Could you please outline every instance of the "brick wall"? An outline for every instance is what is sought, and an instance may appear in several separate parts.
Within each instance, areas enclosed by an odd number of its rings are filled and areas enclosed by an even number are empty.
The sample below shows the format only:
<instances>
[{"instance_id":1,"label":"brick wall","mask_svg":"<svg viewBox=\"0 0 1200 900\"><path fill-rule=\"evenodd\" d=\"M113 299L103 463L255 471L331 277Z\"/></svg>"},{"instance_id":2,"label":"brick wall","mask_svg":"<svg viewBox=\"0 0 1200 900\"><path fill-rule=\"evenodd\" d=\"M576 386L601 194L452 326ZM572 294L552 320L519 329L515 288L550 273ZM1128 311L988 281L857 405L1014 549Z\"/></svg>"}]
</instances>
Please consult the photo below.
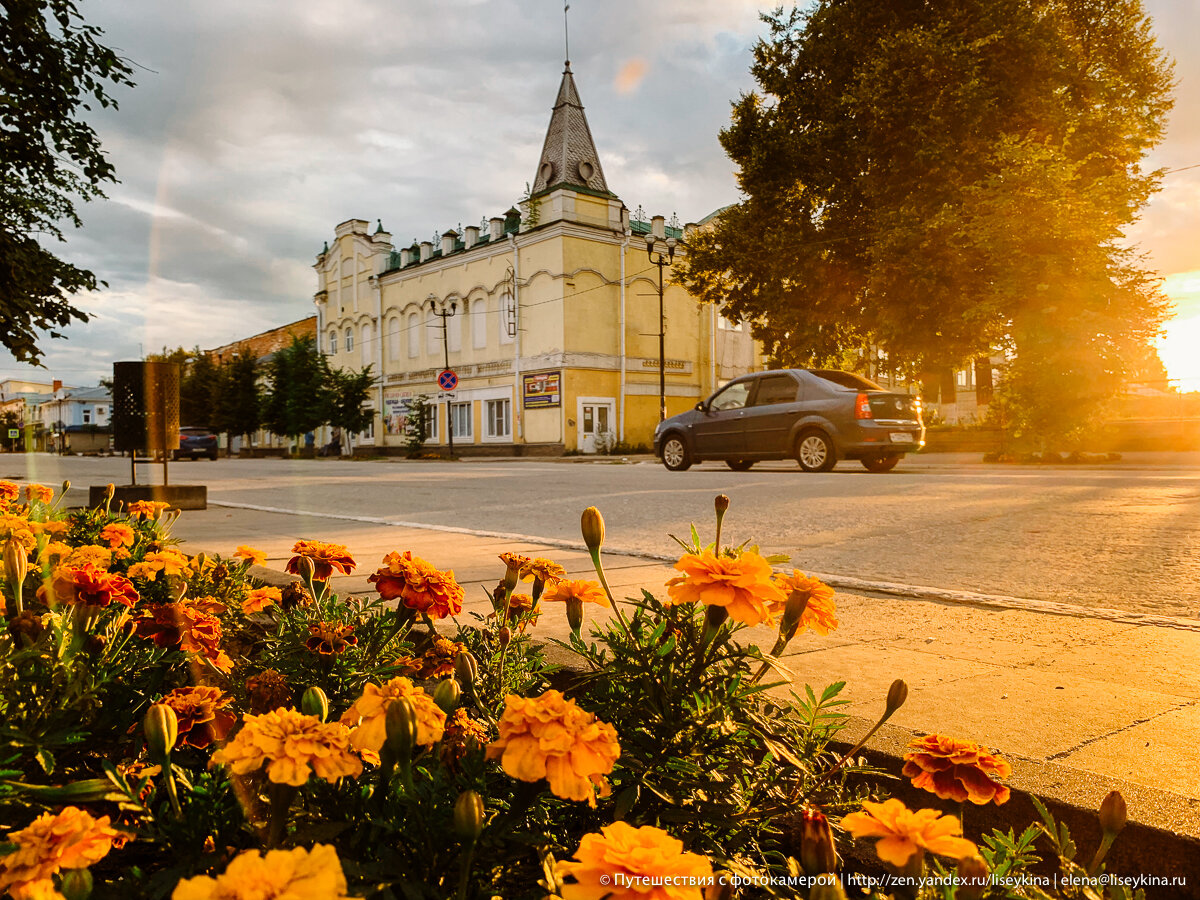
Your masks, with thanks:
<instances>
[{"instance_id":1,"label":"brick wall","mask_svg":"<svg viewBox=\"0 0 1200 900\"><path fill-rule=\"evenodd\" d=\"M214 361L228 360L238 353L248 353L259 359L290 345L294 337L316 339L316 326L317 320L316 315L207 351Z\"/></svg>"}]
</instances>

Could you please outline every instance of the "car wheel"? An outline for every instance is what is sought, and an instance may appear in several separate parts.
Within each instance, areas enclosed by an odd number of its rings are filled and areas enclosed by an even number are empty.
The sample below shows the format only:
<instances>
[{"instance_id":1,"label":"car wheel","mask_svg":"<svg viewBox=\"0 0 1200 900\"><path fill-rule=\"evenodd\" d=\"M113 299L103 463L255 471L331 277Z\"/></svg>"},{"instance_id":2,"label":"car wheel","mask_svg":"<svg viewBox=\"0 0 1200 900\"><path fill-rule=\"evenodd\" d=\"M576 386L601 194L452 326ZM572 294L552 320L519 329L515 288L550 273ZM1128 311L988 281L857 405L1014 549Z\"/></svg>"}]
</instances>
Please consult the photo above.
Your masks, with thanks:
<instances>
[{"instance_id":1,"label":"car wheel","mask_svg":"<svg viewBox=\"0 0 1200 900\"><path fill-rule=\"evenodd\" d=\"M749 471L754 464L754 461L742 459L729 459L725 461L727 466L732 470L738 472Z\"/></svg>"},{"instance_id":2,"label":"car wheel","mask_svg":"<svg viewBox=\"0 0 1200 900\"><path fill-rule=\"evenodd\" d=\"M836 450L832 442L824 432L814 430L802 434L796 444L796 458L801 468L807 472L829 472L837 462Z\"/></svg>"},{"instance_id":3,"label":"car wheel","mask_svg":"<svg viewBox=\"0 0 1200 900\"><path fill-rule=\"evenodd\" d=\"M212 461L216 461L218 458L218 452L214 451L209 453L207 458Z\"/></svg>"},{"instance_id":4,"label":"car wheel","mask_svg":"<svg viewBox=\"0 0 1200 900\"><path fill-rule=\"evenodd\" d=\"M685 443L679 434L670 434L665 439L662 445L662 458L664 466L671 471L680 471L688 469L691 465L691 460Z\"/></svg>"},{"instance_id":5,"label":"car wheel","mask_svg":"<svg viewBox=\"0 0 1200 900\"><path fill-rule=\"evenodd\" d=\"M902 456L893 454L880 456L868 457L861 459L862 464L869 472L876 473L885 473L890 471L897 465Z\"/></svg>"}]
</instances>

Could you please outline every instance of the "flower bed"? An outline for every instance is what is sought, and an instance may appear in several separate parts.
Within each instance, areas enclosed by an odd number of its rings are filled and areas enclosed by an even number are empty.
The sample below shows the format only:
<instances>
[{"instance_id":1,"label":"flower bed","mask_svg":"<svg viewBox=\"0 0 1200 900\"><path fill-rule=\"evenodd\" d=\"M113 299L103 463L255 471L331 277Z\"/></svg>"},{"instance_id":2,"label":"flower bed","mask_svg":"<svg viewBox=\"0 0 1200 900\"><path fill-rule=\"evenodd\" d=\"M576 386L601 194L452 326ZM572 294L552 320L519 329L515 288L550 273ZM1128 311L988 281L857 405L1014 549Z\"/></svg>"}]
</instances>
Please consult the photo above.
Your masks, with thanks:
<instances>
[{"instance_id":1,"label":"flower bed","mask_svg":"<svg viewBox=\"0 0 1200 900\"><path fill-rule=\"evenodd\" d=\"M580 521L597 577L572 581L554 561L502 553L488 617L463 613L463 590L454 577L407 552L388 553L370 578L377 598L337 597L328 579L358 567L348 548L317 541L297 542L287 569L300 579L281 589L257 584L247 574L263 555L244 545L227 557L189 556L169 536L175 513L154 502L63 513L47 488L0 483L0 540L4 547L4 615L0 655L0 890L19 900L30 898L396 898L614 898L839 897L873 883L875 895L942 897L1126 897L1123 886L1101 886L1105 853L1124 822L1123 801L1114 793L1101 811L1104 841L1081 863L1066 831L1047 814L1025 833L963 837L959 816L887 798L888 777L858 756L865 742L906 700L905 682L893 683L874 729L846 753L831 751L843 724L841 684L789 691L779 658L794 640L817 640L838 627L834 591L797 570L779 574L754 546L726 544L721 534L728 498L716 498L716 540L705 545L694 528L664 593L619 601L608 587L602 560L604 520L590 507ZM1009 763L967 741L932 734L912 743L903 775L917 788L963 806L1006 802ZM566 679L543 656L536 623L541 615L566 617L573 673ZM1044 857L1084 886L1055 893L1020 878ZM845 862L851 840L874 849L866 869ZM773 627L769 651L746 639L747 627ZM610 611L610 618L588 624L588 609ZM892 875L887 891L866 878Z\"/></svg>"}]
</instances>

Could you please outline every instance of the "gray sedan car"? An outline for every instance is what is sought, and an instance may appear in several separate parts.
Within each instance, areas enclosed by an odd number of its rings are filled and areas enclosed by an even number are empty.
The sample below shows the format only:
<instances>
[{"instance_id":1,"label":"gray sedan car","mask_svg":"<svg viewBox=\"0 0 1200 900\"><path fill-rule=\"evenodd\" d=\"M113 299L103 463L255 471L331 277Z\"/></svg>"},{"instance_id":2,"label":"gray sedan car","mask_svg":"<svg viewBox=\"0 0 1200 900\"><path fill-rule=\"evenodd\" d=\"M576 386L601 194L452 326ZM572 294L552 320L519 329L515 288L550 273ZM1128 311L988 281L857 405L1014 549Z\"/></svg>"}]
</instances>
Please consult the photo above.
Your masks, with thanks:
<instances>
[{"instance_id":1,"label":"gray sedan car","mask_svg":"<svg viewBox=\"0 0 1200 900\"><path fill-rule=\"evenodd\" d=\"M803 470L814 472L830 471L839 459L857 459L871 472L889 472L907 452L919 450L926 442L919 397L886 390L857 374L821 369L789 369L756 373L736 379L690 411L668 418L657 427L654 438L655 453L670 471L683 470L702 460L723 460L735 471L748 470L756 461L795 458Z\"/></svg>"}]
</instances>

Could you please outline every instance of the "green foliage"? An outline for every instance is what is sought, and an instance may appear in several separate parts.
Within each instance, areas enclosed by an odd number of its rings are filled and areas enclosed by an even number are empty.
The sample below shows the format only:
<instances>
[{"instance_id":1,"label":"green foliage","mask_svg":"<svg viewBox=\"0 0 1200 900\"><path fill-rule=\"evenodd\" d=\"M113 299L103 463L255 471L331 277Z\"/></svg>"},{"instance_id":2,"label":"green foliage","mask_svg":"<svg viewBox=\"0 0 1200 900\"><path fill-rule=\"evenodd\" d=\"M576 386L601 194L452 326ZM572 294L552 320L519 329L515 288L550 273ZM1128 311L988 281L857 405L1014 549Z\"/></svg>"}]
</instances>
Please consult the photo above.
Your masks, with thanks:
<instances>
[{"instance_id":1,"label":"green foliage","mask_svg":"<svg viewBox=\"0 0 1200 900\"><path fill-rule=\"evenodd\" d=\"M59 258L41 245L39 235L49 235L63 241L62 222L81 226L74 202L103 198L102 183L116 181L114 169L103 154L97 134L81 117L94 101L103 107L117 106L110 87L133 84L130 64L99 42L100 30L83 22L74 0L21 0L5 4L0 29L0 98L0 251L0 343L19 360L37 363L42 357L37 331L62 328L73 320L86 321L88 316L72 305L69 295L98 287L94 274Z\"/></svg>"},{"instance_id":2,"label":"green foliage","mask_svg":"<svg viewBox=\"0 0 1200 900\"><path fill-rule=\"evenodd\" d=\"M267 371L270 388L263 412L263 424L275 433L295 438L319 427L326 422L325 388L329 371L328 363L312 338L293 337L291 345L276 352L268 364Z\"/></svg>"},{"instance_id":3,"label":"green foliage","mask_svg":"<svg viewBox=\"0 0 1200 900\"><path fill-rule=\"evenodd\" d=\"M361 371L355 372L348 370L328 369L323 397L327 405L325 422L335 428L340 428L346 435L363 431L371 425L374 417L374 411L364 407L376 380L369 365Z\"/></svg>"},{"instance_id":4,"label":"green foliage","mask_svg":"<svg viewBox=\"0 0 1200 900\"><path fill-rule=\"evenodd\" d=\"M238 353L231 359L224 362L216 374L219 402L214 412L214 425L221 431L231 435L251 436L262 424L262 393L259 382L260 376L258 361L250 354Z\"/></svg>"},{"instance_id":5,"label":"green foliage","mask_svg":"<svg viewBox=\"0 0 1200 900\"><path fill-rule=\"evenodd\" d=\"M220 417L218 413L218 391L220 375L218 368L210 356L197 347L190 355L190 361L182 375L180 389L180 424L197 427L216 427Z\"/></svg>"},{"instance_id":6,"label":"green foliage","mask_svg":"<svg viewBox=\"0 0 1200 900\"><path fill-rule=\"evenodd\" d=\"M422 394L416 396L409 402L405 424L405 446L411 456L419 453L429 437L429 411L431 407L429 395Z\"/></svg>"},{"instance_id":7,"label":"green foliage","mask_svg":"<svg viewBox=\"0 0 1200 900\"><path fill-rule=\"evenodd\" d=\"M1165 301L1135 255L1125 249L1122 235L1157 187L1157 174L1142 171L1142 158L1161 138L1170 101L1171 67L1157 47L1139 0L976 0L952 5L821 1L810 7L764 16L770 34L755 47L752 71L761 90L740 97L721 142L737 166L745 201L724 211L714 227L693 237L679 270L682 282L702 300L725 303L727 314L749 320L775 360L805 364L873 343L911 378L1007 346L1036 377L1013 373L1020 404L1084 418L1110 393L1164 319ZM1038 412L1030 424L1062 431L1054 417ZM1039 390L1065 382L1065 392L1054 396Z\"/></svg>"}]
</instances>

